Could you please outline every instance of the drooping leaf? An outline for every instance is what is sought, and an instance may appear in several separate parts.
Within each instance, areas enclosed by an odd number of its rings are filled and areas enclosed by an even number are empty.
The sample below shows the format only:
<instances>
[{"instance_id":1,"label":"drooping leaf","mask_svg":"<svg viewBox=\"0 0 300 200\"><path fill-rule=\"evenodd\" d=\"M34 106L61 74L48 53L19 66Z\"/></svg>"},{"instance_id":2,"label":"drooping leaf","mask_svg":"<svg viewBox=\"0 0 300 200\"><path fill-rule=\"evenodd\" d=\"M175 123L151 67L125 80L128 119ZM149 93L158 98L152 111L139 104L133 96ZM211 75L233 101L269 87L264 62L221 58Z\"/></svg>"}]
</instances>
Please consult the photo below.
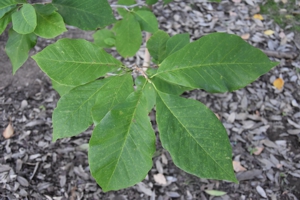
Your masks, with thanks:
<instances>
[{"instance_id":1,"label":"drooping leaf","mask_svg":"<svg viewBox=\"0 0 300 200\"><path fill-rule=\"evenodd\" d=\"M140 24L142 30L152 33L156 32L158 29L158 24L157 20L155 16L151 11L143 10L139 10L134 12L133 12L135 17Z\"/></svg>"},{"instance_id":2,"label":"drooping leaf","mask_svg":"<svg viewBox=\"0 0 300 200\"><path fill-rule=\"evenodd\" d=\"M7 13L12 10L12 9L16 7L16 5L12 5L12 6L5 7L1 9L0 10L0 20L3 20L1 18Z\"/></svg>"},{"instance_id":3,"label":"drooping leaf","mask_svg":"<svg viewBox=\"0 0 300 200\"><path fill-rule=\"evenodd\" d=\"M11 29L9 32L9 36L5 49L6 52L9 57L13 67L13 74L23 65L28 58L28 56L29 50L35 46L37 38L36 35L32 34L28 34L24 35L23 34L19 34Z\"/></svg>"},{"instance_id":4,"label":"drooping leaf","mask_svg":"<svg viewBox=\"0 0 300 200\"><path fill-rule=\"evenodd\" d=\"M129 74L122 76L122 79L118 79L118 81L113 84L111 82L110 87L103 88L99 94L94 106L93 105L92 112L92 117L95 125L98 125L105 115L117 105L122 102L126 100L126 99L133 91L133 83L132 76Z\"/></svg>"},{"instance_id":5,"label":"drooping leaf","mask_svg":"<svg viewBox=\"0 0 300 200\"><path fill-rule=\"evenodd\" d=\"M169 82L158 77L154 77L150 79L154 84L157 89L162 92L169 93L167 94L179 95L183 93L185 91L192 90L192 88L185 87L180 85Z\"/></svg>"},{"instance_id":6,"label":"drooping leaf","mask_svg":"<svg viewBox=\"0 0 300 200\"><path fill-rule=\"evenodd\" d=\"M107 0L91 0L87 1L77 0L53 0L53 5L58 8L58 11L62 16L65 22L66 23L84 30L94 30L100 27L104 27L111 24L115 22L115 19L110 6Z\"/></svg>"},{"instance_id":7,"label":"drooping leaf","mask_svg":"<svg viewBox=\"0 0 300 200\"><path fill-rule=\"evenodd\" d=\"M91 137L89 144L88 156L91 173L104 192L111 190L116 190L131 186L143 180L152 166L152 156L155 151L155 135L148 115L146 99L144 97L141 92L134 92L125 102L118 105L103 118L99 125L96 126Z\"/></svg>"},{"instance_id":8,"label":"drooping leaf","mask_svg":"<svg viewBox=\"0 0 300 200\"><path fill-rule=\"evenodd\" d=\"M33 7L36 9L37 17L37 26L34 32L37 35L44 38L53 38L61 34L66 31L65 25L62 17L59 13L55 12L55 7L51 4L39 5L41 4L37 4ZM50 11L45 14L43 11L48 9L45 8L49 8ZM49 12L52 11L52 13Z\"/></svg>"},{"instance_id":9,"label":"drooping leaf","mask_svg":"<svg viewBox=\"0 0 300 200\"><path fill-rule=\"evenodd\" d=\"M59 83L54 80L51 80L53 89L54 89L58 92L60 96L62 96L67 93L76 86L64 85L63 85Z\"/></svg>"},{"instance_id":10,"label":"drooping leaf","mask_svg":"<svg viewBox=\"0 0 300 200\"><path fill-rule=\"evenodd\" d=\"M104 76L107 72L111 72L116 70L123 65L119 60L114 58L109 54L104 51L103 49L92 43L82 39L69 39L65 38L57 41L57 42L48 46L42 51L32 57L37 63L44 72L52 79L63 85L71 85L75 86L84 84L94 80L99 77Z\"/></svg>"},{"instance_id":11,"label":"drooping leaf","mask_svg":"<svg viewBox=\"0 0 300 200\"><path fill-rule=\"evenodd\" d=\"M111 44L106 41L108 39L114 39L115 41L115 35L113 31L106 29L101 29L103 30L99 30L93 34L94 42L94 43L100 47L105 48L109 48L115 45L116 44Z\"/></svg>"},{"instance_id":12,"label":"drooping leaf","mask_svg":"<svg viewBox=\"0 0 300 200\"><path fill-rule=\"evenodd\" d=\"M154 106L156 102L156 92L152 84L147 81L144 76L138 76L135 80L136 90L139 91L143 92L143 96L144 95L146 99L148 104L147 103L147 108L148 112L150 112Z\"/></svg>"},{"instance_id":13,"label":"drooping leaf","mask_svg":"<svg viewBox=\"0 0 300 200\"><path fill-rule=\"evenodd\" d=\"M167 42L170 37L167 33L161 30L159 30L155 32L148 41L147 43L147 47L150 53L150 54L156 62L158 64L162 62L166 57L167 54L166 47Z\"/></svg>"},{"instance_id":14,"label":"drooping leaf","mask_svg":"<svg viewBox=\"0 0 300 200\"><path fill-rule=\"evenodd\" d=\"M22 8L18 11L13 13L12 16L12 20L13 28L17 33L22 34L28 34L33 32L37 25L37 19L35 10L33 6L29 4L23 4Z\"/></svg>"},{"instance_id":15,"label":"drooping leaf","mask_svg":"<svg viewBox=\"0 0 300 200\"><path fill-rule=\"evenodd\" d=\"M158 2L158 0L146 0L146 2L148 5L152 5Z\"/></svg>"},{"instance_id":16,"label":"drooping leaf","mask_svg":"<svg viewBox=\"0 0 300 200\"><path fill-rule=\"evenodd\" d=\"M118 0L117 4L120 5L124 5L128 6L136 4L136 0ZM128 13L128 12L129 11L124 8L117 8L118 13L123 17Z\"/></svg>"},{"instance_id":17,"label":"drooping leaf","mask_svg":"<svg viewBox=\"0 0 300 200\"><path fill-rule=\"evenodd\" d=\"M111 91L117 87L120 82L123 82L123 78L127 78L120 76L116 76L94 81L74 88L64 95L61 98L58 102L56 109L54 110L52 118L53 122L53 141L61 138L74 136L82 132L88 128L93 122L92 115L92 109L96 102L98 98L102 98L102 90L106 94L108 89ZM106 99L109 101L113 101L115 99Z\"/></svg>"},{"instance_id":18,"label":"drooping leaf","mask_svg":"<svg viewBox=\"0 0 300 200\"><path fill-rule=\"evenodd\" d=\"M132 13L127 13L124 17L123 19L116 23L114 28L116 35L116 46L117 50L123 57L127 57L134 56L139 49L141 45L142 41L142 36L140 26L136 19L135 18Z\"/></svg>"},{"instance_id":19,"label":"drooping leaf","mask_svg":"<svg viewBox=\"0 0 300 200\"><path fill-rule=\"evenodd\" d=\"M217 118L213 112L200 102L190 99L186 99L174 95L163 93L157 90L156 117L161 141L164 148L169 151L174 162L177 166L187 172L202 178L225 180L237 182L233 170L231 154L232 154L231 146L225 129L222 124Z\"/></svg>"},{"instance_id":20,"label":"drooping leaf","mask_svg":"<svg viewBox=\"0 0 300 200\"><path fill-rule=\"evenodd\" d=\"M227 33L213 33L203 37L198 40L187 45L180 50L169 56L165 59L159 68L155 76L173 83L192 88L201 88L209 92L222 92L233 91L244 87L258 78L258 77L267 72L278 63L274 62L271 62L265 54L242 40L239 36L226 34Z\"/></svg>"},{"instance_id":21,"label":"drooping leaf","mask_svg":"<svg viewBox=\"0 0 300 200\"><path fill-rule=\"evenodd\" d=\"M57 9L52 3L49 3L45 4L35 4L33 5L37 13L39 13L43 15L50 15L54 13L54 12L58 10Z\"/></svg>"},{"instance_id":22,"label":"drooping leaf","mask_svg":"<svg viewBox=\"0 0 300 200\"><path fill-rule=\"evenodd\" d=\"M190 39L189 38L189 34L187 33L182 33L184 34L179 34L172 36L174 37L169 38L166 44L166 52L167 56L169 56L177 51L181 49L188 44L189 44Z\"/></svg>"}]
</instances>

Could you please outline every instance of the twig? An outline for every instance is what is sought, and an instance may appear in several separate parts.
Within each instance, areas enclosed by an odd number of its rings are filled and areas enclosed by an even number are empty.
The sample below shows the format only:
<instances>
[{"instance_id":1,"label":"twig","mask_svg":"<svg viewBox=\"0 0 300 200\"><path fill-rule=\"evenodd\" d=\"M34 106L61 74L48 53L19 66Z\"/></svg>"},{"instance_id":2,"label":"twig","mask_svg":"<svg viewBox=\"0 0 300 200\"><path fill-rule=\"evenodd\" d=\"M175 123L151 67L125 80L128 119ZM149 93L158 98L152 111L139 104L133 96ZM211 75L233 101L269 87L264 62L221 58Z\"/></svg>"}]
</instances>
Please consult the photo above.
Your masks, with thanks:
<instances>
[{"instance_id":1,"label":"twig","mask_svg":"<svg viewBox=\"0 0 300 200\"><path fill-rule=\"evenodd\" d=\"M126 5L118 5L114 4L110 6L113 8L123 8L127 10L130 8L134 8L134 7L146 5L141 3L140 4Z\"/></svg>"},{"instance_id":2,"label":"twig","mask_svg":"<svg viewBox=\"0 0 300 200\"><path fill-rule=\"evenodd\" d=\"M273 57L279 58L294 59L298 56L298 54L294 52L282 52L267 50L261 50L267 55Z\"/></svg>"},{"instance_id":3,"label":"twig","mask_svg":"<svg viewBox=\"0 0 300 200\"><path fill-rule=\"evenodd\" d=\"M147 47L145 49L144 57L144 61L142 66L145 68L149 67L150 65L150 54ZM146 32L146 36L145 40L146 44L148 40L151 36L151 33Z\"/></svg>"}]
</instances>

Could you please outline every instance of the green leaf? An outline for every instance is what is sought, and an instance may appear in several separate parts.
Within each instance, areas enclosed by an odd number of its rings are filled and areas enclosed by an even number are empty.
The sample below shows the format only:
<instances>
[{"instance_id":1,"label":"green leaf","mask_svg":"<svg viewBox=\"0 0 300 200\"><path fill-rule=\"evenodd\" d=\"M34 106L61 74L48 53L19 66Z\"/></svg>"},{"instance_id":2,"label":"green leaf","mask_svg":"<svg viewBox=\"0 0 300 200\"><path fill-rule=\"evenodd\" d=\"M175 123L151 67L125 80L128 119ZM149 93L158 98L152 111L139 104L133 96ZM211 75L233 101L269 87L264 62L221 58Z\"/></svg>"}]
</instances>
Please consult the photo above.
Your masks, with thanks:
<instances>
[{"instance_id":1,"label":"green leaf","mask_svg":"<svg viewBox=\"0 0 300 200\"><path fill-rule=\"evenodd\" d=\"M144 76L138 76L135 80L136 90L139 91L143 92L143 94L145 97L147 101L147 108L148 112L150 112L156 103L156 92L152 84L147 81Z\"/></svg>"},{"instance_id":2,"label":"green leaf","mask_svg":"<svg viewBox=\"0 0 300 200\"><path fill-rule=\"evenodd\" d=\"M91 0L87 1L77 0L53 0L53 5L58 8L58 12L61 14L65 22L70 25L75 26L81 29L86 30L94 30L100 27L104 27L111 24L115 22L115 19L113 15L112 10L107 0Z\"/></svg>"},{"instance_id":3,"label":"green leaf","mask_svg":"<svg viewBox=\"0 0 300 200\"><path fill-rule=\"evenodd\" d=\"M169 38L170 38L168 34L165 32L161 30L156 31L147 42L147 47L150 53L150 54L153 58L158 64L162 62L166 57L166 44Z\"/></svg>"},{"instance_id":4,"label":"green leaf","mask_svg":"<svg viewBox=\"0 0 300 200\"><path fill-rule=\"evenodd\" d=\"M136 4L136 0L118 0L117 4L120 5L127 5L127 6ZM117 8L118 13L123 17L127 15L126 14L129 12L125 9L123 8Z\"/></svg>"},{"instance_id":5,"label":"green leaf","mask_svg":"<svg viewBox=\"0 0 300 200\"><path fill-rule=\"evenodd\" d=\"M125 102L118 105L104 117L100 124L95 127L91 138L89 144L88 156L91 173L104 192L111 190L116 190L131 186L143 180L152 166L152 156L155 151L155 135L148 115L146 99L144 97L142 92L134 92Z\"/></svg>"},{"instance_id":6,"label":"green leaf","mask_svg":"<svg viewBox=\"0 0 300 200\"><path fill-rule=\"evenodd\" d=\"M154 77L150 79L154 84L157 89L162 92L168 93L169 94L180 95L184 92L190 90L192 90L192 88L185 87L180 85L169 82L158 77Z\"/></svg>"},{"instance_id":7,"label":"green leaf","mask_svg":"<svg viewBox=\"0 0 300 200\"><path fill-rule=\"evenodd\" d=\"M154 76L157 76L172 83L181 85L187 87L204 89L209 92L222 92L233 91L241 88L256 80L258 77L267 72L279 63L269 61L267 56L258 49L251 46L238 36L224 33L213 33L203 37L196 41L187 45L181 49L165 59Z\"/></svg>"},{"instance_id":8,"label":"green leaf","mask_svg":"<svg viewBox=\"0 0 300 200\"><path fill-rule=\"evenodd\" d=\"M103 88L100 92L93 108L92 109L92 117L95 125L98 125L103 118L113 107L126 100L126 99L133 91L133 83L132 76L129 74L122 76L122 79L115 79L119 81L118 82L114 82L115 84L110 83L110 87Z\"/></svg>"},{"instance_id":9,"label":"green leaf","mask_svg":"<svg viewBox=\"0 0 300 200\"><path fill-rule=\"evenodd\" d=\"M168 150L175 164L180 168L187 172L202 178L224 180L237 182L233 169L232 160L231 156L232 156L231 146L225 129L213 112L200 102L190 99L185 99L174 95L163 93L157 90L156 118L162 144L165 149Z\"/></svg>"},{"instance_id":10,"label":"green leaf","mask_svg":"<svg viewBox=\"0 0 300 200\"><path fill-rule=\"evenodd\" d=\"M206 193L212 196L222 196L226 194L226 192L215 190L205 190Z\"/></svg>"},{"instance_id":11,"label":"green leaf","mask_svg":"<svg viewBox=\"0 0 300 200\"><path fill-rule=\"evenodd\" d=\"M53 122L53 141L61 138L74 136L82 132L88 128L93 122L91 113L94 105L98 98L102 98L102 91L105 95L109 89L112 93L112 91L119 83L124 81L122 76L116 76L94 81L87 84L76 87L61 97L61 98L58 102L56 109L54 110L52 118ZM107 99L111 101L115 99Z\"/></svg>"},{"instance_id":12,"label":"green leaf","mask_svg":"<svg viewBox=\"0 0 300 200\"><path fill-rule=\"evenodd\" d=\"M174 0L163 0L164 4L167 4L173 1Z\"/></svg>"},{"instance_id":13,"label":"green leaf","mask_svg":"<svg viewBox=\"0 0 300 200\"><path fill-rule=\"evenodd\" d=\"M57 9L52 3L49 3L45 4L35 4L33 5L37 13L38 13L42 15L50 15L54 13L54 12L58 10Z\"/></svg>"},{"instance_id":14,"label":"green leaf","mask_svg":"<svg viewBox=\"0 0 300 200\"><path fill-rule=\"evenodd\" d=\"M111 30L105 29L101 29L103 30L99 30L93 34L94 42L94 43L100 47L105 48L109 48L115 45L115 44L112 45L111 43L107 44L106 40L109 39L115 39L115 34Z\"/></svg>"},{"instance_id":15,"label":"green leaf","mask_svg":"<svg viewBox=\"0 0 300 200\"><path fill-rule=\"evenodd\" d=\"M0 20L0 35L4 32L8 24L9 24L11 20L11 17L12 13L17 9L14 9L4 15Z\"/></svg>"},{"instance_id":16,"label":"green leaf","mask_svg":"<svg viewBox=\"0 0 300 200\"><path fill-rule=\"evenodd\" d=\"M23 1L25 0L19 1L21 0L1 0L0 3L0 9L3 9L11 6L16 5L19 3L27 3Z\"/></svg>"},{"instance_id":17,"label":"green leaf","mask_svg":"<svg viewBox=\"0 0 300 200\"><path fill-rule=\"evenodd\" d=\"M18 11L13 13L12 16L12 20L13 28L17 33L22 34L28 34L33 32L37 25L37 19L35 10L33 6L29 4L23 4L22 8Z\"/></svg>"},{"instance_id":18,"label":"green leaf","mask_svg":"<svg viewBox=\"0 0 300 200\"><path fill-rule=\"evenodd\" d=\"M187 33L182 33L184 34L179 34L175 35L168 40L166 44L166 52L167 56L169 56L177 51L181 49L185 46L190 43L189 34Z\"/></svg>"},{"instance_id":19,"label":"green leaf","mask_svg":"<svg viewBox=\"0 0 300 200\"><path fill-rule=\"evenodd\" d=\"M74 88L74 86L64 85L61 84L52 79L51 78L52 86L57 92L58 92L60 96L62 96L67 93L72 89Z\"/></svg>"},{"instance_id":20,"label":"green leaf","mask_svg":"<svg viewBox=\"0 0 300 200\"><path fill-rule=\"evenodd\" d=\"M29 50L35 46L37 38L34 34L26 34L28 35L19 34L11 29L9 32L9 38L6 45L5 49L7 54L9 57L13 67L13 74L23 65L28 58L28 56Z\"/></svg>"},{"instance_id":21,"label":"green leaf","mask_svg":"<svg viewBox=\"0 0 300 200\"><path fill-rule=\"evenodd\" d=\"M16 7L16 5L11 5L13 6L10 6L0 9L0 20L3 20L1 18L7 13Z\"/></svg>"},{"instance_id":22,"label":"green leaf","mask_svg":"<svg viewBox=\"0 0 300 200\"><path fill-rule=\"evenodd\" d=\"M68 30L65 27L65 25L62 16L58 13L53 10L53 11L51 14L50 12L45 14L42 12L40 12L44 10L47 9L43 7L49 7L50 11L51 9L55 9L55 7L51 6L47 6L52 4L47 4L43 6L34 7L37 11L37 26L35 30L34 31L35 34L43 38L53 38Z\"/></svg>"},{"instance_id":23,"label":"green leaf","mask_svg":"<svg viewBox=\"0 0 300 200\"><path fill-rule=\"evenodd\" d=\"M139 10L135 12L133 12L135 16L135 17L140 24L142 30L152 33L156 32L158 29L158 24L157 20L155 16L151 11L143 10Z\"/></svg>"},{"instance_id":24,"label":"green leaf","mask_svg":"<svg viewBox=\"0 0 300 200\"><path fill-rule=\"evenodd\" d=\"M127 13L124 17L123 19L116 23L114 28L116 35L116 47L118 52L121 56L126 57L134 56L139 49L141 45L142 41L142 36L140 26L138 22L136 20L132 13Z\"/></svg>"},{"instance_id":25,"label":"green leaf","mask_svg":"<svg viewBox=\"0 0 300 200\"><path fill-rule=\"evenodd\" d=\"M146 2L148 5L152 5L158 2L158 0L146 0Z\"/></svg>"},{"instance_id":26,"label":"green leaf","mask_svg":"<svg viewBox=\"0 0 300 200\"><path fill-rule=\"evenodd\" d=\"M114 58L109 54L104 51L103 49L92 43L82 39L69 39L65 38L57 41L57 42L48 46L42 51L32 57L37 63L44 72L52 79L63 85L71 85L75 86L84 84L94 80L99 77L104 76L107 72L111 72L116 70L123 65L119 60Z\"/></svg>"}]
</instances>

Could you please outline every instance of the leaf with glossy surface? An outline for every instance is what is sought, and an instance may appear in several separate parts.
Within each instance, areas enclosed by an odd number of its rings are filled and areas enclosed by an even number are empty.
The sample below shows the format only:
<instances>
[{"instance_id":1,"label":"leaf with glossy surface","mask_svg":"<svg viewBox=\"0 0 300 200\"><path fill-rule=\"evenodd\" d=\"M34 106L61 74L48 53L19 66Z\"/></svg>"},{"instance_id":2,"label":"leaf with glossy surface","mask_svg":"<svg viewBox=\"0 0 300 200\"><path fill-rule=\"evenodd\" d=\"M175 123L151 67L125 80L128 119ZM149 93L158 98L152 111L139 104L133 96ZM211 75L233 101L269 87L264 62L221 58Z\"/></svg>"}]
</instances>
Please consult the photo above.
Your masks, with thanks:
<instances>
[{"instance_id":1,"label":"leaf with glossy surface","mask_svg":"<svg viewBox=\"0 0 300 200\"><path fill-rule=\"evenodd\" d=\"M122 63L103 50L103 49L92 43L82 39L69 39L65 38L57 41L57 42L48 46L42 51L32 57L37 63L44 72L52 79L63 85L71 85L75 86L84 84L94 80L99 77L104 76L107 72L111 72L116 70L123 65Z\"/></svg>"},{"instance_id":2,"label":"leaf with glossy surface","mask_svg":"<svg viewBox=\"0 0 300 200\"><path fill-rule=\"evenodd\" d=\"M159 30L153 34L147 42L147 47L150 53L150 54L156 62L158 64L162 62L166 57L166 44L169 38L170 38L168 34L165 32L161 30Z\"/></svg>"},{"instance_id":3,"label":"leaf with glossy surface","mask_svg":"<svg viewBox=\"0 0 300 200\"><path fill-rule=\"evenodd\" d=\"M169 56L177 51L181 49L185 46L190 43L189 34L187 33L182 33L184 34L179 34L175 35L168 40L166 44L166 52L167 56Z\"/></svg>"},{"instance_id":4,"label":"leaf with glossy surface","mask_svg":"<svg viewBox=\"0 0 300 200\"><path fill-rule=\"evenodd\" d=\"M202 178L224 180L237 182L233 169L232 162L232 152L230 143L225 129L222 124L217 118L213 112L200 102L190 99L185 99L177 96L164 93L157 91L156 118L162 144L165 149L169 151L174 162L177 166L187 172Z\"/></svg>"},{"instance_id":5,"label":"leaf with glossy surface","mask_svg":"<svg viewBox=\"0 0 300 200\"><path fill-rule=\"evenodd\" d=\"M213 33L203 37L196 41L189 44L165 59L159 68L156 75L162 79L166 80L175 84L179 84L186 87L196 88L200 88L210 92L222 92L233 91L241 88L256 80L258 77L267 72L279 63L269 61L268 57L258 49L251 46L238 36L224 33Z\"/></svg>"},{"instance_id":6,"label":"leaf with glossy surface","mask_svg":"<svg viewBox=\"0 0 300 200\"><path fill-rule=\"evenodd\" d=\"M33 6L29 4L23 4L22 8L18 11L13 13L12 16L12 20L13 28L17 33L22 34L28 34L33 32L37 25L37 19L35 10Z\"/></svg>"},{"instance_id":7,"label":"leaf with glossy surface","mask_svg":"<svg viewBox=\"0 0 300 200\"><path fill-rule=\"evenodd\" d=\"M92 117L95 125L98 125L105 115L117 105L122 102L126 100L126 99L133 91L133 83L132 76L129 74L121 76L122 78L123 79L118 79L118 82L113 83L115 84L110 84L110 87L103 88L96 101L95 104L92 109Z\"/></svg>"},{"instance_id":8,"label":"leaf with glossy surface","mask_svg":"<svg viewBox=\"0 0 300 200\"><path fill-rule=\"evenodd\" d=\"M115 19L113 15L112 10L107 0L91 0L87 1L77 0L53 0L53 5L58 8L58 12L61 14L65 22L70 25L75 26L81 29L86 30L94 30L100 27L104 27L111 24L115 22Z\"/></svg>"},{"instance_id":9,"label":"leaf with glossy surface","mask_svg":"<svg viewBox=\"0 0 300 200\"><path fill-rule=\"evenodd\" d=\"M23 65L28 58L28 56L29 50L35 46L37 38L36 35L32 34L22 35L24 34L19 34L16 32L12 30L9 31L9 36L5 49L6 52L9 57L13 67L13 74Z\"/></svg>"},{"instance_id":10,"label":"leaf with glossy surface","mask_svg":"<svg viewBox=\"0 0 300 200\"><path fill-rule=\"evenodd\" d=\"M109 48L115 45L116 44L111 45L113 44L108 44L107 39L114 39L115 41L115 35L113 31L106 29L101 29L103 30L99 30L93 34L94 42L94 43L100 47L105 48Z\"/></svg>"},{"instance_id":11,"label":"leaf with glossy surface","mask_svg":"<svg viewBox=\"0 0 300 200\"><path fill-rule=\"evenodd\" d=\"M141 45L142 41L142 36L140 26L136 19L135 18L132 13L127 13L122 20L121 20L115 24L114 30L116 34L116 46L118 53L124 57L129 57L134 56L139 49Z\"/></svg>"},{"instance_id":12,"label":"leaf with glossy surface","mask_svg":"<svg viewBox=\"0 0 300 200\"><path fill-rule=\"evenodd\" d=\"M152 33L156 32L158 29L158 24L157 20L155 16L151 11L144 10L140 10L133 12L135 16L135 17L140 24L142 30Z\"/></svg>"},{"instance_id":13,"label":"leaf with glossy surface","mask_svg":"<svg viewBox=\"0 0 300 200\"><path fill-rule=\"evenodd\" d=\"M94 81L84 85L79 86L74 88L64 95L61 98L58 102L57 106L54 111L52 116L53 124L53 141L62 138L74 136L82 132L88 128L93 122L91 112L94 105L98 98L101 98L102 92L106 93L107 90L111 90L115 88L121 82L124 77L120 76L116 76ZM108 99L109 101L114 99Z\"/></svg>"},{"instance_id":14,"label":"leaf with glossy surface","mask_svg":"<svg viewBox=\"0 0 300 200\"><path fill-rule=\"evenodd\" d=\"M49 15L44 15L43 13L39 12L37 12L37 26L35 30L34 31L35 34L43 38L53 38L68 30L65 27L65 25L63 19L59 13L55 12Z\"/></svg>"},{"instance_id":15,"label":"leaf with glossy surface","mask_svg":"<svg viewBox=\"0 0 300 200\"><path fill-rule=\"evenodd\" d=\"M125 102L118 105L104 117L100 124L95 127L91 138L89 144L88 156L90 169L91 173L97 182L102 188L104 192L111 190L117 190L131 186L143 180L152 166L152 157L155 151L155 135L148 115L146 99L143 96L141 92L134 92Z\"/></svg>"}]
</instances>

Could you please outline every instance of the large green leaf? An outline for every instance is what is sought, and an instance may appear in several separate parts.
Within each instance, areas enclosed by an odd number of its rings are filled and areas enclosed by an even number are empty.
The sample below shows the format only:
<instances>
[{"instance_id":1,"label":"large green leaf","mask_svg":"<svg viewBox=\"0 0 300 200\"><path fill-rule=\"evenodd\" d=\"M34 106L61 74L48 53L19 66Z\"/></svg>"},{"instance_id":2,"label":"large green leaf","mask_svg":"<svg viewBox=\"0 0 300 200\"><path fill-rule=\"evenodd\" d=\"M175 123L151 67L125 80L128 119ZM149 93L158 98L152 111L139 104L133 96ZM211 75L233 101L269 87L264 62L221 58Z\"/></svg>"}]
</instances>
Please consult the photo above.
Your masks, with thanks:
<instances>
[{"instance_id":1,"label":"large green leaf","mask_svg":"<svg viewBox=\"0 0 300 200\"><path fill-rule=\"evenodd\" d=\"M179 34L175 35L168 40L166 44L166 52L167 56L169 56L177 51L181 49L185 46L190 43L189 34L187 33L182 33L184 34Z\"/></svg>"},{"instance_id":2,"label":"large green leaf","mask_svg":"<svg viewBox=\"0 0 300 200\"><path fill-rule=\"evenodd\" d=\"M169 82L158 77L154 77L150 79L154 84L157 89L162 92L168 93L169 94L180 95L185 91L192 90L192 88L185 87L180 85Z\"/></svg>"},{"instance_id":3,"label":"large green leaf","mask_svg":"<svg viewBox=\"0 0 300 200\"><path fill-rule=\"evenodd\" d=\"M109 111L113 109L113 107L126 100L126 99L133 91L133 83L132 76L129 74L122 76L122 79L118 79L119 81L114 84L110 84L110 87L103 88L99 94L99 95L92 110L92 117L95 125L98 125L103 118Z\"/></svg>"},{"instance_id":4,"label":"large green leaf","mask_svg":"<svg viewBox=\"0 0 300 200\"><path fill-rule=\"evenodd\" d=\"M39 13L43 15L50 15L54 13L54 12L58 10L57 9L52 3L49 3L45 4L35 4L33 5L37 13Z\"/></svg>"},{"instance_id":5,"label":"large green leaf","mask_svg":"<svg viewBox=\"0 0 300 200\"><path fill-rule=\"evenodd\" d=\"M15 73L25 62L28 58L28 56L29 50L35 46L37 38L34 34L26 34L28 35L19 34L11 29L9 32L9 38L6 45L5 49L7 54L9 57L13 67L13 73Z\"/></svg>"},{"instance_id":6,"label":"large green leaf","mask_svg":"<svg viewBox=\"0 0 300 200\"><path fill-rule=\"evenodd\" d=\"M139 49L141 45L142 41L142 36L140 26L138 22L135 18L132 13L127 13L124 17L123 19L116 23L114 28L116 35L116 46L117 50L123 57L127 57L134 56Z\"/></svg>"},{"instance_id":7,"label":"large green leaf","mask_svg":"<svg viewBox=\"0 0 300 200\"><path fill-rule=\"evenodd\" d=\"M109 48L115 45L115 43L112 44L107 42L110 40L115 42L115 36L114 32L108 29L101 29L103 30L99 30L93 34L94 42L94 43L100 47L105 48Z\"/></svg>"},{"instance_id":8,"label":"large green leaf","mask_svg":"<svg viewBox=\"0 0 300 200\"><path fill-rule=\"evenodd\" d=\"M158 0L146 0L146 2L148 5L152 5L158 2Z\"/></svg>"},{"instance_id":9,"label":"large green leaf","mask_svg":"<svg viewBox=\"0 0 300 200\"><path fill-rule=\"evenodd\" d=\"M155 151L155 135L148 115L146 99L144 97L142 92L135 92L123 103L120 104L107 114L100 123L95 128L89 143L88 159L91 173L103 190L105 192L109 190L116 190L131 186L143 180L152 166L152 156Z\"/></svg>"},{"instance_id":10,"label":"large green leaf","mask_svg":"<svg viewBox=\"0 0 300 200\"><path fill-rule=\"evenodd\" d=\"M223 180L227 180L237 182L233 171L232 160L232 152L229 140L225 129L222 124L217 118L213 112L200 102L190 99L186 99L177 96L164 93L157 91L156 118L160 135L160 137L163 147L169 151L174 162L177 166L187 172L202 178Z\"/></svg>"},{"instance_id":11,"label":"large green leaf","mask_svg":"<svg viewBox=\"0 0 300 200\"><path fill-rule=\"evenodd\" d=\"M236 90L244 87L258 78L258 77L267 72L279 63L269 61L267 56L258 49L251 46L238 36L224 33L214 33L203 37L196 41L187 45L178 51L166 58L158 69L156 76L173 83L192 88L201 88L209 92L224 92Z\"/></svg>"},{"instance_id":12,"label":"large green leaf","mask_svg":"<svg viewBox=\"0 0 300 200\"><path fill-rule=\"evenodd\" d=\"M34 32L37 35L44 38L53 38L61 34L67 30L64 23L63 19L60 14L56 12L53 9L52 13L47 13L49 12L44 13L45 7L54 9L54 6L48 6L53 4L40 5L39 4L35 4L40 6L35 6L35 7L37 15L37 26Z\"/></svg>"},{"instance_id":13,"label":"large green leaf","mask_svg":"<svg viewBox=\"0 0 300 200\"><path fill-rule=\"evenodd\" d=\"M161 30L156 31L147 42L147 47L150 53L150 54L156 62L158 64L162 62L166 57L166 44L169 38L170 38L168 34L165 32Z\"/></svg>"},{"instance_id":14,"label":"large green leaf","mask_svg":"<svg viewBox=\"0 0 300 200\"><path fill-rule=\"evenodd\" d=\"M87 84L76 87L61 97L61 98L58 102L56 109L54 110L52 118L53 122L53 141L60 138L69 137L74 136L82 132L88 128L93 122L91 112L94 105L98 98L103 98L103 95L106 95L108 90L110 90L112 94L115 88L121 87L117 84L123 83L125 79L128 80L128 77L124 76L115 76L111 77L94 81ZM111 99L107 98L106 100L111 101L115 100L113 95L110 95Z\"/></svg>"},{"instance_id":15,"label":"large green leaf","mask_svg":"<svg viewBox=\"0 0 300 200\"><path fill-rule=\"evenodd\" d=\"M100 27L104 27L111 24L115 22L115 19L113 15L112 10L107 0L91 0L87 1L77 0L53 0L53 5L58 8L58 12L63 16L64 20L67 24L72 25L84 30L94 30Z\"/></svg>"},{"instance_id":16,"label":"large green leaf","mask_svg":"<svg viewBox=\"0 0 300 200\"><path fill-rule=\"evenodd\" d=\"M151 11L143 10L138 10L134 12L133 12L138 22L140 23L141 29L142 30L152 33L156 32L158 29L158 22L155 16Z\"/></svg>"},{"instance_id":17,"label":"large green leaf","mask_svg":"<svg viewBox=\"0 0 300 200\"><path fill-rule=\"evenodd\" d=\"M55 43L48 46L42 51L37 54L33 56L33 58L44 72L52 79L63 85L71 85L75 86L87 83L94 80L99 77L103 76L107 73L115 70L122 66L122 63L118 60L114 58L109 54L104 51L103 49L92 43L82 39L66 39L68 38L59 40Z\"/></svg>"},{"instance_id":18,"label":"large green leaf","mask_svg":"<svg viewBox=\"0 0 300 200\"><path fill-rule=\"evenodd\" d=\"M33 6L29 4L23 4L22 8L18 11L13 13L12 16L12 20L13 28L17 33L22 34L28 34L33 32L37 25L37 19L35 10Z\"/></svg>"}]
</instances>

